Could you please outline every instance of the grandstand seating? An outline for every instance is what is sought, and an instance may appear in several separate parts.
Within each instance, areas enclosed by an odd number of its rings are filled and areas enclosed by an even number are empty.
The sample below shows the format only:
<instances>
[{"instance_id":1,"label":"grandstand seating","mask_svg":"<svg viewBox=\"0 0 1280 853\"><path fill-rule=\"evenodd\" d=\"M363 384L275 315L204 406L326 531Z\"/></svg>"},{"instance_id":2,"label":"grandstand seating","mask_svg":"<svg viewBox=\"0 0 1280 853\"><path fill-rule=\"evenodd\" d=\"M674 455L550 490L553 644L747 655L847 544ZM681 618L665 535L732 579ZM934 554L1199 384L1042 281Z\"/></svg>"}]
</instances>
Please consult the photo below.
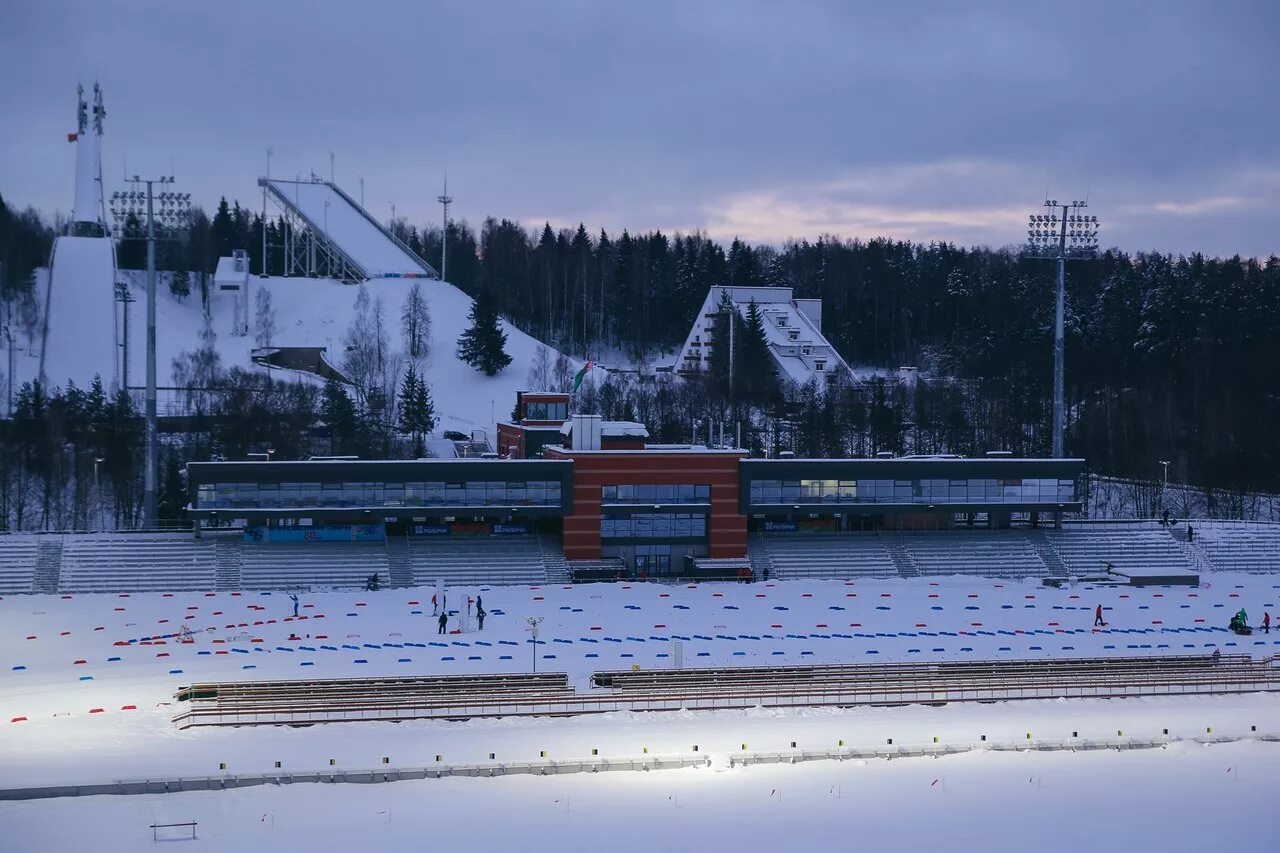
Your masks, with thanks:
<instances>
[{"instance_id":1,"label":"grandstand seating","mask_svg":"<svg viewBox=\"0 0 1280 853\"><path fill-rule=\"evenodd\" d=\"M902 535L901 540L919 573L923 575L940 575L961 574L994 577L1015 577L1042 576L1046 574L1046 566L1024 533L1000 531L967 531Z\"/></svg>"},{"instance_id":2,"label":"grandstand seating","mask_svg":"<svg viewBox=\"0 0 1280 853\"><path fill-rule=\"evenodd\" d=\"M782 580L793 578L830 578L837 579L858 576L895 576L899 573L885 546L884 540L877 535L859 534L835 535L806 534L784 535L767 536L759 540L768 551L773 569L773 577ZM750 545L756 548L756 540Z\"/></svg>"},{"instance_id":3,"label":"grandstand seating","mask_svg":"<svg viewBox=\"0 0 1280 853\"><path fill-rule=\"evenodd\" d=\"M363 587L370 575L377 573L381 584L390 586L390 577L385 542L372 542L271 543L247 544L242 548L241 584L244 589L283 589L324 586L339 587Z\"/></svg>"},{"instance_id":4,"label":"grandstand seating","mask_svg":"<svg viewBox=\"0 0 1280 853\"><path fill-rule=\"evenodd\" d=\"M1268 526L1228 525L1205 525L1196 527L1195 540L1209 560L1213 569L1225 571L1272 572L1280 568L1280 527Z\"/></svg>"},{"instance_id":5,"label":"grandstand seating","mask_svg":"<svg viewBox=\"0 0 1280 853\"><path fill-rule=\"evenodd\" d=\"M0 594L28 593L32 591L38 552L38 541L35 537L7 536L0 536Z\"/></svg>"},{"instance_id":6,"label":"grandstand seating","mask_svg":"<svg viewBox=\"0 0 1280 853\"><path fill-rule=\"evenodd\" d=\"M1159 527L1149 528L1121 526L1114 529L1047 532L1046 538L1056 550L1069 573L1077 575L1096 575L1105 571L1104 564L1110 563L1118 573L1131 570L1189 570L1188 560L1181 549L1167 531Z\"/></svg>"},{"instance_id":7,"label":"grandstand seating","mask_svg":"<svg viewBox=\"0 0 1280 853\"><path fill-rule=\"evenodd\" d=\"M415 584L423 585L442 580L448 584L538 584L546 582L546 574L538 539L533 536L505 536L501 537L421 537L408 540Z\"/></svg>"},{"instance_id":8,"label":"grandstand seating","mask_svg":"<svg viewBox=\"0 0 1280 853\"><path fill-rule=\"evenodd\" d=\"M214 548L209 544L188 535L142 534L103 534L86 536L66 536L63 542L59 590L68 593L214 590L216 586Z\"/></svg>"}]
</instances>

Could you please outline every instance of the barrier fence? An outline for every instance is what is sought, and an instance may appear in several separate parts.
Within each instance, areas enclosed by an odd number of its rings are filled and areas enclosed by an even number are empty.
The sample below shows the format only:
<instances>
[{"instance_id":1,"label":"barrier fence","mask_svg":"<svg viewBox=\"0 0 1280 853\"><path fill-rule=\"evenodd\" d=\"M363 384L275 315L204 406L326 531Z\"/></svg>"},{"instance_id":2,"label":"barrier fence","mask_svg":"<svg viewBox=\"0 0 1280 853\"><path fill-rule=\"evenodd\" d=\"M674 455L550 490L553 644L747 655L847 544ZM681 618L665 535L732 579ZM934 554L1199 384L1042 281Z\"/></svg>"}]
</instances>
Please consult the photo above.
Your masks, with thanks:
<instances>
[{"instance_id":1,"label":"barrier fence","mask_svg":"<svg viewBox=\"0 0 1280 853\"><path fill-rule=\"evenodd\" d=\"M199 684L181 689L177 698L188 706L174 717L176 726L261 725L524 716L566 716L622 711L720 710L757 707L773 708L910 704L1060 698L1109 698L1280 691L1280 670L1273 656L1255 660L1247 655L1134 658L902 663L881 665L793 667L595 673L590 690L581 693L569 687L566 676L545 681L519 675L445 677L425 679L345 679L329 681L272 681L232 684Z\"/></svg>"}]
</instances>

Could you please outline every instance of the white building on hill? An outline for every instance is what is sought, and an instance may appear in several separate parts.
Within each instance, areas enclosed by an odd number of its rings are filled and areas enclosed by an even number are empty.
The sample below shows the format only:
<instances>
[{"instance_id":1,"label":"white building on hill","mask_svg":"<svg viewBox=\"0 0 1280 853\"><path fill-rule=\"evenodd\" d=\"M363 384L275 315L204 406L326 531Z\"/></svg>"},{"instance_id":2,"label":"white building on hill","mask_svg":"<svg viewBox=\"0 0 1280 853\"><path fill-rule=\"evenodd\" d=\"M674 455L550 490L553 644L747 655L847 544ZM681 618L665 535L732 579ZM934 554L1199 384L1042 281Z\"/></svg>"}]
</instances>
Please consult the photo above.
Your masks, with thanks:
<instances>
[{"instance_id":1,"label":"white building on hill","mask_svg":"<svg viewBox=\"0 0 1280 853\"><path fill-rule=\"evenodd\" d=\"M822 304L821 299L794 299L791 287L712 287L677 358L675 370L686 374L709 369L714 336L712 332L717 318L722 295L727 293L739 315L745 320L751 302L755 301L763 318L768 345L778 377L783 380L803 384L811 378L829 378L841 373L851 377L851 369L821 332Z\"/></svg>"}]
</instances>

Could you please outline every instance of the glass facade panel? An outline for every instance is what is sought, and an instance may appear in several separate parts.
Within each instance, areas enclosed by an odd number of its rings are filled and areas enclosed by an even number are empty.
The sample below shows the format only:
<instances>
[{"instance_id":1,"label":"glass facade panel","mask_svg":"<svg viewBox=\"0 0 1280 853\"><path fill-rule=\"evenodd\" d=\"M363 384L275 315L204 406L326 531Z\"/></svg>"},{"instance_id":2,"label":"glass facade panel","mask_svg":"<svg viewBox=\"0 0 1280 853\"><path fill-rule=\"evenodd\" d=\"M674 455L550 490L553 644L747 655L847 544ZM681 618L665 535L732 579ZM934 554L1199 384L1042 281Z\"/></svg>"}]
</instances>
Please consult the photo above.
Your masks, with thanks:
<instances>
[{"instance_id":1,"label":"glass facade panel","mask_svg":"<svg viewBox=\"0 0 1280 853\"><path fill-rule=\"evenodd\" d=\"M222 483L198 485L196 491L197 507L202 509L261 508L350 508L436 506L558 506L561 501L561 483L554 480L519 482L491 481L473 481L466 483L416 482L268 483Z\"/></svg>"},{"instance_id":2,"label":"glass facade panel","mask_svg":"<svg viewBox=\"0 0 1280 853\"><path fill-rule=\"evenodd\" d=\"M752 505L861 504L919 504L942 503L965 504L1051 504L1076 502L1074 481L1069 479L1018 479L969 478L901 480L873 479L849 480L804 479L798 480L754 480L749 485L749 500Z\"/></svg>"},{"instance_id":3,"label":"glass facade panel","mask_svg":"<svg viewBox=\"0 0 1280 853\"><path fill-rule=\"evenodd\" d=\"M659 485L645 484L621 484L601 486L601 499L603 504L672 505L698 503L707 503L710 499L710 485L663 484Z\"/></svg>"},{"instance_id":4,"label":"glass facade panel","mask_svg":"<svg viewBox=\"0 0 1280 853\"><path fill-rule=\"evenodd\" d=\"M661 538L702 538L706 536L706 517L699 514L673 513L634 513L629 516L614 514L603 514L601 521L601 539Z\"/></svg>"}]
</instances>

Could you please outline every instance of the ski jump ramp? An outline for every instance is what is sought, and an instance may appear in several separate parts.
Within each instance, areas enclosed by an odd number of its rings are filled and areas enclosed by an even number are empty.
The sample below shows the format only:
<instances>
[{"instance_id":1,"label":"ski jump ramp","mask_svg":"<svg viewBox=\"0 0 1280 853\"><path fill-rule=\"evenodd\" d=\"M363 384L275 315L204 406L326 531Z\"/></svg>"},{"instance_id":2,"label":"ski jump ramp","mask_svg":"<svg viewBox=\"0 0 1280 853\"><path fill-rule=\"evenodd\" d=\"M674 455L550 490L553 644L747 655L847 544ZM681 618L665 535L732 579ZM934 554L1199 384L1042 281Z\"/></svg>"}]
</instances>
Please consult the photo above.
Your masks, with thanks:
<instances>
[{"instance_id":1,"label":"ski jump ramp","mask_svg":"<svg viewBox=\"0 0 1280 853\"><path fill-rule=\"evenodd\" d=\"M355 279L395 278L439 278L437 271L419 257L335 184L320 180L289 180L260 177L259 182L294 222L294 226L311 232L319 248L340 260L346 269L344 277Z\"/></svg>"}]
</instances>

